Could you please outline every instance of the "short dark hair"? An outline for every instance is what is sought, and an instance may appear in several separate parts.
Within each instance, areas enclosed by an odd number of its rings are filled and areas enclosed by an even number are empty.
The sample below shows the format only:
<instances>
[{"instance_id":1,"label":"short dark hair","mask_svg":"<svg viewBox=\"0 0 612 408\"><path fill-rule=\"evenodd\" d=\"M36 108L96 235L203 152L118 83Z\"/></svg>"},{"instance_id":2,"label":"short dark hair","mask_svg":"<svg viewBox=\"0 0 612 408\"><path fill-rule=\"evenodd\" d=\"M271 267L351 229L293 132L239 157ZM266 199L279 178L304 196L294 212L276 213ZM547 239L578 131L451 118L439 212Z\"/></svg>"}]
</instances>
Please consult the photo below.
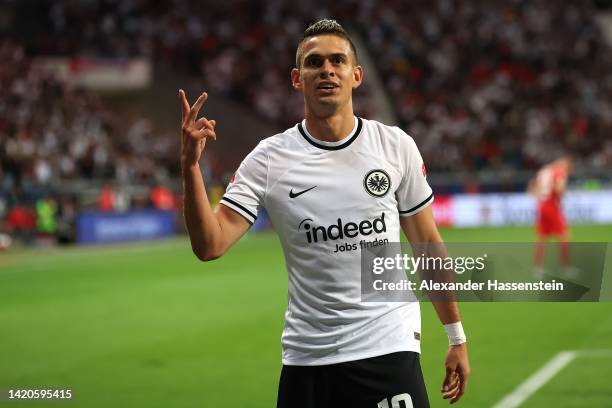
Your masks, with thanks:
<instances>
[{"instance_id":1,"label":"short dark hair","mask_svg":"<svg viewBox=\"0 0 612 408\"><path fill-rule=\"evenodd\" d=\"M296 67L300 69L301 63L301 59L303 55L303 44L308 38L320 35L335 35L344 39L348 42L353 53L355 64L357 63L357 53L353 41L345 30L336 20L330 19L322 19L312 24L305 30L304 35L297 48L296 55Z\"/></svg>"}]
</instances>

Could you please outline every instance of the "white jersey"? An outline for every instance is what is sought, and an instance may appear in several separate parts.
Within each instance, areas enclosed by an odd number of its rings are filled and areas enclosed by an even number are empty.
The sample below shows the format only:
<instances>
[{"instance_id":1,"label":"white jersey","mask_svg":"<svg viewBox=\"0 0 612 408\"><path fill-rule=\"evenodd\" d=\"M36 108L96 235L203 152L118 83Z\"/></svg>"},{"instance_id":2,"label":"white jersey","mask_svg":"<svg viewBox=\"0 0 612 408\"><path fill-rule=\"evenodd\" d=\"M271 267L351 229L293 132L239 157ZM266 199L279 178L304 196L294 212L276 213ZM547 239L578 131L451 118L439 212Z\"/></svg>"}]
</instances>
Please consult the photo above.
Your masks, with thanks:
<instances>
[{"instance_id":1,"label":"white jersey","mask_svg":"<svg viewBox=\"0 0 612 408\"><path fill-rule=\"evenodd\" d=\"M413 139L397 127L389 127L375 121L356 118L354 129L346 138L337 142L324 142L309 135L304 121L282 133L263 140L243 161L220 202L253 223L260 207L265 207L280 237L288 270L288 302L282 339L283 352L282 359L284 365L323 365L372 357L400 351L420 352L420 311L418 302L361 302L361 248L376 242L400 242L399 216L408 216L419 212L433 201L433 193L425 178L425 166Z\"/></svg>"}]
</instances>

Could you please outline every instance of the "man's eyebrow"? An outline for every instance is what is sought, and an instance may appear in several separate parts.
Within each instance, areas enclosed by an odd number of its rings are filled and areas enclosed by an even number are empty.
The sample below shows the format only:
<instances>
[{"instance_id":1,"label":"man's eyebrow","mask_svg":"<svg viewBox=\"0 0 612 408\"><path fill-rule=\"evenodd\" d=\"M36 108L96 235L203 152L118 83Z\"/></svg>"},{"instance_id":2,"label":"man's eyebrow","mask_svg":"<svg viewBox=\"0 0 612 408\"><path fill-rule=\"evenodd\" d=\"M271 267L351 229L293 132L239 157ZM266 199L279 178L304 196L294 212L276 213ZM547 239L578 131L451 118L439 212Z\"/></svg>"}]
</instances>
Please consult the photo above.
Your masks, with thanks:
<instances>
[{"instance_id":1,"label":"man's eyebrow","mask_svg":"<svg viewBox=\"0 0 612 408\"><path fill-rule=\"evenodd\" d=\"M330 53L332 54L328 54L328 57L341 57L348 58L348 55L344 53ZM309 54L305 56L305 59L307 59L315 57L322 58L327 57L318 53L312 53L314 54Z\"/></svg>"}]
</instances>

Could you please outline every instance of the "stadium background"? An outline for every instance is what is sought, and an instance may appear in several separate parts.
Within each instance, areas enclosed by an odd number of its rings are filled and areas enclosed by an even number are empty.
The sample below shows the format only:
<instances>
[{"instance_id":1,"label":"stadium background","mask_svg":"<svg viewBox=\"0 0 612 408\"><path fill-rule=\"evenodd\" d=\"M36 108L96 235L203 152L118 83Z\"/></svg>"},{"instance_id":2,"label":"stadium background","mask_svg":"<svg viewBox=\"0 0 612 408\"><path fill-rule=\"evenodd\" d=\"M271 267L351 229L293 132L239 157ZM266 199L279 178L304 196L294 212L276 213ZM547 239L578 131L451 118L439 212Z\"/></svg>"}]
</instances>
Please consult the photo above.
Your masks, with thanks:
<instances>
[{"instance_id":1,"label":"stadium background","mask_svg":"<svg viewBox=\"0 0 612 408\"><path fill-rule=\"evenodd\" d=\"M219 142L207 145L203 166L211 197L216 201L242 158L263 138L290 126L302 117L301 97L291 91L288 74L304 26L321 17L336 17L355 37L367 84L356 92L358 114L399 125L416 139L428 167L428 178L436 193L434 212L446 240L466 242L531 242L535 203L523 191L539 166L569 150L578 157L565 205L576 241L609 242L612 235L612 70L610 2L574 1L337 1L332 5L320 2L196 1L4 1L0 2L0 231L0 342L0 389L48 387L73 388L76 406L215 406L273 407L280 362L280 334L286 298L286 279L280 245L264 219L223 259L203 265L191 254L180 216L179 142L177 89L183 87L192 98L204 89L211 95L203 112L218 121ZM608 407L612 400L612 321L610 304L462 304L474 374L462 406L492 407L562 350L609 350L575 359L520 406ZM444 334L429 304L423 304L423 366L433 406L444 406L437 394L442 378Z\"/></svg>"}]
</instances>

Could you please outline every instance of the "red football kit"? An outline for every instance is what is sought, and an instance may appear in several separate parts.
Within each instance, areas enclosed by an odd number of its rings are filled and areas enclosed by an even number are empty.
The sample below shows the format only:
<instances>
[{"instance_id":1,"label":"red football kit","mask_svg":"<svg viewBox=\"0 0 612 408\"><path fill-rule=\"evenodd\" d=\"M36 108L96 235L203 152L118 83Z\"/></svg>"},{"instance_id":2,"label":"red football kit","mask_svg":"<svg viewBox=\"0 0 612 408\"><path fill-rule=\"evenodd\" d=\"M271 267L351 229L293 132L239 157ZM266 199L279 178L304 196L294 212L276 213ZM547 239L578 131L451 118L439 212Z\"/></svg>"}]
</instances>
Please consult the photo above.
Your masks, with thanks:
<instances>
[{"instance_id":1,"label":"red football kit","mask_svg":"<svg viewBox=\"0 0 612 408\"><path fill-rule=\"evenodd\" d=\"M538 233L543 236L558 235L564 234L567 230L567 226L561 205L561 195L556 186L561 183L565 185L568 175L567 170L562 165L547 165L538 172L536 180L538 201L537 226Z\"/></svg>"}]
</instances>

